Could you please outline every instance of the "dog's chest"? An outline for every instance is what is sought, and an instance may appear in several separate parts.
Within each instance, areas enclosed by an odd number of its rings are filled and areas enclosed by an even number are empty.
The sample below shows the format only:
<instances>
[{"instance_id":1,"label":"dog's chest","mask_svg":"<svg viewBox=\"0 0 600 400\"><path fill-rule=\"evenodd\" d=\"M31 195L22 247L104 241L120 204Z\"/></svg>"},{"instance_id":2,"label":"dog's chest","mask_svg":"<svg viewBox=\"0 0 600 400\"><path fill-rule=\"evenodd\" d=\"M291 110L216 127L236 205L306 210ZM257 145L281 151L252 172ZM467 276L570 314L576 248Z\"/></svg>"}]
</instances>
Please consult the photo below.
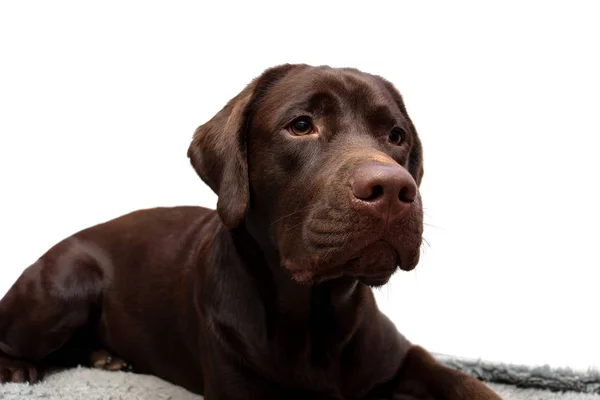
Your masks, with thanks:
<instances>
[{"instance_id":1,"label":"dog's chest","mask_svg":"<svg viewBox=\"0 0 600 400\"><path fill-rule=\"evenodd\" d=\"M270 340L268 345L263 350L266 357L262 358L259 367L263 376L281 387L301 391L306 391L308 398L342 399L343 386L344 366L342 362L342 350L338 343L330 343L327 335L313 335L305 330L292 332L288 331L284 334L278 335Z\"/></svg>"}]
</instances>

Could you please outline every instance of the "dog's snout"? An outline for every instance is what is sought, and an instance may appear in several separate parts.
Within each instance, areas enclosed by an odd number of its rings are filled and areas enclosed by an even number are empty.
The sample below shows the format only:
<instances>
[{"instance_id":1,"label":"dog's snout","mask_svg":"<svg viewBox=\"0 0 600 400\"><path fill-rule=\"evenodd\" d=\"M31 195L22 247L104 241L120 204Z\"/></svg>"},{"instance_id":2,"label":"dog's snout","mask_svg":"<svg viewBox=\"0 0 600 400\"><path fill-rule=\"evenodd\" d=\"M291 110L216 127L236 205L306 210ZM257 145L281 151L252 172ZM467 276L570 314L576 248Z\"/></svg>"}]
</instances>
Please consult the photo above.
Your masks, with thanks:
<instances>
[{"instance_id":1,"label":"dog's snout","mask_svg":"<svg viewBox=\"0 0 600 400\"><path fill-rule=\"evenodd\" d=\"M375 163L369 163L362 165L355 170L351 178L351 187L353 196L361 202L355 203L360 207L393 217L401 213L413 203L417 194L417 188L416 183L407 170L398 165Z\"/></svg>"}]
</instances>

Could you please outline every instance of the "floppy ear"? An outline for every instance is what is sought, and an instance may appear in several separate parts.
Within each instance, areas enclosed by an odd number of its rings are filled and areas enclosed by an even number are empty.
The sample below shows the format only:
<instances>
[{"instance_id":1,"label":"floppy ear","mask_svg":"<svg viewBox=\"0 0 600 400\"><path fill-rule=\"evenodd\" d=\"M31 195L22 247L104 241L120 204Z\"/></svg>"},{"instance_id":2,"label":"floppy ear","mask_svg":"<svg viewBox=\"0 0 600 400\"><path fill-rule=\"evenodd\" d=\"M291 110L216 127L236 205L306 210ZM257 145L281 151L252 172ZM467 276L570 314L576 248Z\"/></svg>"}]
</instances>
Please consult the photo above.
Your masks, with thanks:
<instances>
[{"instance_id":1,"label":"floppy ear","mask_svg":"<svg viewBox=\"0 0 600 400\"><path fill-rule=\"evenodd\" d=\"M232 99L210 120L196 129L187 153L193 167L202 180L218 195L217 209L221 218L225 225L232 228L238 225L242 219L249 200L248 177L245 147L243 140L243 129L245 117L245 111L250 101L253 90L254 82L245 88L242 92Z\"/></svg>"},{"instance_id":2,"label":"floppy ear","mask_svg":"<svg viewBox=\"0 0 600 400\"><path fill-rule=\"evenodd\" d=\"M423 151L421 142L415 127L407 112L402 96L392 83L381 77L377 76L377 78L381 80L388 91L401 111L407 119L413 135L413 145L409 157L409 161L408 170L415 180L418 186L420 186L424 173L423 158Z\"/></svg>"},{"instance_id":3,"label":"floppy ear","mask_svg":"<svg viewBox=\"0 0 600 400\"><path fill-rule=\"evenodd\" d=\"M258 96L264 92L294 66L287 64L266 70L261 76L255 79L240 93L232 99L210 120L196 129L187 153L193 167L204 182L218 195L217 210L222 221L227 227L232 229L240 225L244 218L249 202L248 165L246 151L246 131L248 127L248 115L252 104Z\"/></svg>"}]
</instances>

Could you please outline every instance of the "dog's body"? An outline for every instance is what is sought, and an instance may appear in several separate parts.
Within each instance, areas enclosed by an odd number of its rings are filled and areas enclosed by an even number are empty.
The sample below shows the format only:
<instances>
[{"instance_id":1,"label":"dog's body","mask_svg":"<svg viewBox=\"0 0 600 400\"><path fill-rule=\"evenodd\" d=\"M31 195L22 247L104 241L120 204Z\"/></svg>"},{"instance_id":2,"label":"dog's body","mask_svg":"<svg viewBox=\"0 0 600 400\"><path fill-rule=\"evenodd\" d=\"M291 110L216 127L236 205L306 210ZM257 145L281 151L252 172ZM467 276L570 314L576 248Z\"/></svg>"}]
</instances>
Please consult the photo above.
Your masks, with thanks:
<instances>
[{"instance_id":1,"label":"dog's body","mask_svg":"<svg viewBox=\"0 0 600 400\"><path fill-rule=\"evenodd\" d=\"M418 186L423 174L421 145L398 92L382 78L347 69L286 65L267 70L196 132L188 154L197 173L219 196L217 211L196 207L161 208L138 211L87 229L59 243L26 270L0 302L0 380L5 381L36 381L45 365L85 363L94 350L105 349L131 364L136 372L153 374L212 399L499 399L479 381L439 365L426 351L406 341L376 306L370 287L384 285L398 267L410 271L418 262L422 230L422 210Z\"/></svg>"}]
</instances>

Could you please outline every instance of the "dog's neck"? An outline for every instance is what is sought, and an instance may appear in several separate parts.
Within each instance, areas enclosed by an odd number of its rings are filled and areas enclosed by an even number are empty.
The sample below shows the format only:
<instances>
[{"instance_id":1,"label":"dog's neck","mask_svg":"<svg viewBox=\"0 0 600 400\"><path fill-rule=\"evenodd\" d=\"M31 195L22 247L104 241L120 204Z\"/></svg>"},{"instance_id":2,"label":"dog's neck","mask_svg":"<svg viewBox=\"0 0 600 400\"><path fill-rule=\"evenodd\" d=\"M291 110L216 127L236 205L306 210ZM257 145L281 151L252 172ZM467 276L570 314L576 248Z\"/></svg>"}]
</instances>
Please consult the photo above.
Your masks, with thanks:
<instances>
[{"instance_id":1,"label":"dog's neck","mask_svg":"<svg viewBox=\"0 0 600 400\"><path fill-rule=\"evenodd\" d=\"M347 305L355 294L365 288L353 279L338 279L316 284L304 284L294 281L288 271L281 265L279 253L275 247L268 243L256 241L256 236L244 225L231 232L237 250L244 260L253 260L254 262L247 264L248 272L254 277L254 281L263 286L261 289L270 293L275 302L276 312L283 315L288 319L308 320L315 311L323 311L329 307L339 308Z\"/></svg>"},{"instance_id":2,"label":"dog's neck","mask_svg":"<svg viewBox=\"0 0 600 400\"><path fill-rule=\"evenodd\" d=\"M351 278L341 278L313 285L303 284L294 281L288 271L280 265L280 257L276 248L268 243L261 243L248 225L244 224L230 233L236 252L245 263L246 272L253 278L249 280L256 288L265 309L266 325L283 323L289 326L295 326L301 329L327 329L335 324L336 335L345 337L349 335L363 316L355 309L365 302L374 302L371 289Z\"/></svg>"},{"instance_id":3,"label":"dog's neck","mask_svg":"<svg viewBox=\"0 0 600 400\"><path fill-rule=\"evenodd\" d=\"M321 371L340 367L342 356L352 346L374 319L373 313L378 312L370 289L356 280L340 279L309 286L295 282L285 269L279 265L279 255L273 248L261 246L244 226L231 230L222 225L211 238L209 252L200 252L198 268L205 268L199 276L203 278L196 286L202 313L207 316L204 323L220 328L210 330L219 342L237 356L245 359L264 375L273 374L274 360L284 360L291 366L289 371L283 372L290 380L300 369L308 373L316 368ZM212 262L204 262L207 256Z\"/></svg>"}]
</instances>

